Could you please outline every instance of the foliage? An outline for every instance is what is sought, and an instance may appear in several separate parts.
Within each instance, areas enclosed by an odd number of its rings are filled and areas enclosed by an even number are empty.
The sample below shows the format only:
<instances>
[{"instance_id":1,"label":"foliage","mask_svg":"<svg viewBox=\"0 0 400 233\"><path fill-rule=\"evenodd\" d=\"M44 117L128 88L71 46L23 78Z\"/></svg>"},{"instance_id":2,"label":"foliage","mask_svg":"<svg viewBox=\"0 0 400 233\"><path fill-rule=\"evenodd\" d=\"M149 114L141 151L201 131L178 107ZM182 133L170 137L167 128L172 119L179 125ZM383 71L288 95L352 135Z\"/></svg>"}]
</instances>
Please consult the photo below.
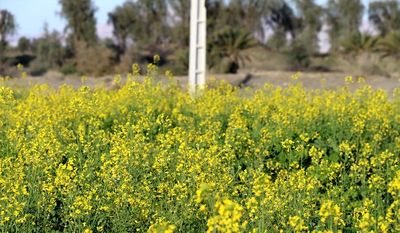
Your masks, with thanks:
<instances>
[{"instance_id":1,"label":"foliage","mask_svg":"<svg viewBox=\"0 0 400 233\"><path fill-rule=\"evenodd\" d=\"M377 50L382 53L383 58L384 57L393 56L397 58L399 58L400 56L400 32L394 32L390 33L386 36L380 40L377 46Z\"/></svg>"},{"instance_id":2,"label":"foliage","mask_svg":"<svg viewBox=\"0 0 400 233\"><path fill-rule=\"evenodd\" d=\"M21 37L20 39L19 37L17 48L18 46L18 50L22 53L24 53L30 50L31 48L31 42L29 38L25 37Z\"/></svg>"},{"instance_id":3,"label":"foliage","mask_svg":"<svg viewBox=\"0 0 400 233\"><path fill-rule=\"evenodd\" d=\"M0 10L0 53L3 53L3 51L5 48L7 44L7 39L6 37L14 34L16 31L17 26L16 21L13 15L9 11L5 10Z\"/></svg>"},{"instance_id":4,"label":"foliage","mask_svg":"<svg viewBox=\"0 0 400 233\"><path fill-rule=\"evenodd\" d=\"M127 41L129 37L133 37L134 28L139 21L137 16L138 12L135 3L126 1L122 6L116 7L113 12L108 13L109 20L107 21L113 25L113 34L117 42L120 55L124 54L127 48Z\"/></svg>"},{"instance_id":5,"label":"foliage","mask_svg":"<svg viewBox=\"0 0 400 233\"><path fill-rule=\"evenodd\" d=\"M369 15L369 19L375 26L381 35L385 36L391 32L400 30L400 3L395 0L390 0L388 1L381 1L371 2L369 5L369 9L368 11Z\"/></svg>"},{"instance_id":6,"label":"foliage","mask_svg":"<svg viewBox=\"0 0 400 233\"><path fill-rule=\"evenodd\" d=\"M287 34L290 34L292 40L295 38L296 32L298 25L294 11L286 1L278 1L273 5L269 6L267 15L266 20L267 25L269 25L274 32L274 34L272 37L272 41L277 42L282 42L280 43L273 43L272 47L278 50L282 47L286 45Z\"/></svg>"},{"instance_id":7,"label":"foliage","mask_svg":"<svg viewBox=\"0 0 400 233\"><path fill-rule=\"evenodd\" d=\"M167 4L166 0L137 0L135 3L137 8L137 12L136 16L140 22L134 28L133 35L135 36L134 41L140 45L149 45L153 46L156 45L160 46L161 44L165 43L168 38L169 32L169 28L167 22L168 11Z\"/></svg>"},{"instance_id":8,"label":"foliage","mask_svg":"<svg viewBox=\"0 0 400 233\"><path fill-rule=\"evenodd\" d=\"M265 30L265 19L268 13L268 7L273 7L277 4L273 1L253 0L230 0L227 9L227 14L229 15L227 18L227 23L229 26L247 30L251 33L255 35L255 37L261 41L263 41L266 39ZM233 15L237 17L230 17Z\"/></svg>"},{"instance_id":9,"label":"foliage","mask_svg":"<svg viewBox=\"0 0 400 233\"><path fill-rule=\"evenodd\" d=\"M300 27L296 40L302 40L305 47L310 54L318 53L319 49L319 42L318 35L322 28L322 23L323 10L320 6L316 4L314 0L296 0L295 2L300 13L299 23Z\"/></svg>"},{"instance_id":10,"label":"foliage","mask_svg":"<svg viewBox=\"0 0 400 233\"><path fill-rule=\"evenodd\" d=\"M76 55L74 60L76 63L76 68L81 74L86 75L100 76L107 74L111 70L112 66L112 52L103 45L99 44L95 46L87 46L86 43L77 43L76 46L77 50L76 51Z\"/></svg>"},{"instance_id":11,"label":"foliage","mask_svg":"<svg viewBox=\"0 0 400 233\"><path fill-rule=\"evenodd\" d=\"M35 64L42 67L46 69L51 69L60 68L64 62L65 54L65 50L61 42L61 37L60 33L56 31L50 32L48 29L47 25L45 25L43 35L39 38L33 40L31 46L33 51L36 56Z\"/></svg>"},{"instance_id":12,"label":"foliage","mask_svg":"<svg viewBox=\"0 0 400 233\"><path fill-rule=\"evenodd\" d=\"M67 29L71 30L73 42L83 42L90 46L94 45L97 41L96 28L95 8L91 0L59 0L62 9L61 14L67 21Z\"/></svg>"},{"instance_id":13,"label":"foliage","mask_svg":"<svg viewBox=\"0 0 400 233\"><path fill-rule=\"evenodd\" d=\"M372 35L366 33L356 32L355 34L351 34L346 38L341 41L341 51L348 54L356 55L364 52L368 52L371 53L375 51L380 37L376 37Z\"/></svg>"},{"instance_id":14,"label":"foliage","mask_svg":"<svg viewBox=\"0 0 400 233\"><path fill-rule=\"evenodd\" d=\"M166 86L152 84L151 77L143 83L135 82L136 76L130 74L126 85L113 90L83 86L78 89L64 86L57 90L42 85L23 91L0 86L0 224L3 231L12 232L161 232L398 232L400 228L400 116L400 98L398 90L392 98L383 91L364 86L352 93L347 86L337 90L307 90L295 83L284 89L268 85L257 91L244 93L224 83L212 89L206 89L201 97L193 99L174 84ZM135 65L132 72L139 73ZM118 75L114 83L121 82Z\"/></svg>"},{"instance_id":15,"label":"foliage","mask_svg":"<svg viewBox=\"0 0 400 233\"><path fill-rule=\"evenodd\" d=\"M171 36L173 41L181 46L181 49L185 49L189 46L190 36L190 31L189 27L190 21L190 1L184 0L168 0L168 2L172 9L174 17L170 17L174 19L173 22L175 26L172 29L171 27L171 31L172 35Z\"/></svg>"},{"instance_id":16,"label":"foliage","mask_svg":"<svg viewBox=\"0 0 400 233\"><path fill-rule=\"evenodd\" d=\"M240 67L240 65L244 65L245 61L250 59L249 57L242 54L244 50L251 48L257 45L257 43L254 39L251 34L245 31L232 28L227 28L216 33L212 39L208 41L207 48L209 52L209 66L212 67L216 66L224 57L229 61L227 69L227 73L236 73Z\"/></svg>"},{"instance_id":17,"label":"foliage","mask_svg":"<svg viewBox=\"0 0 400 233\"><path fill-rule=\"evenodd\" d=\"M359 28L362 20L364 7L361 0L328 0L328 6L326 10L326 20L330 28L329 33L330 40L331 46L331 51L336 52L340 49L340 41L349 36L349 35L353 35L359 32Z\"/></svg>"},{"instance_id":18,"label":"foliage","mask_svg":"<svg viewBox=\"0 0 400 233\"><path fill-rule=\"evenodd\" d=\"M307 50L308 47L304 45L304 42L300 41L294 41L291 46L290 46L286 52L287 61L288 67L291 70L297 71L307 69L311 64L311 55L308 49Z\"/></svg>"},{"instance_id":19,"label":"foliage","mask_svg":"<svg viewBox=\"0 0 400 233\"><path fill-rule=\"evenodd\" d=\"M185 75L187 74L187 70L189 66L189 49L187 48L183 48L185 49L179 49L175 51L174 56L174 57L170 63L172 64L167 68L170 70L175 74L178 75Z\"/></svg>"},{"instance_id":20,"label":"foliage","mask_svg":"<svg viewBox=\"0 0 400 233\"><path fill-rule=\"evenodd\" d=\"M63 65L60 69L61 74L66 75L70 75L78 73L78 71L75 65L71 62L68 62L64 64Z\"/></svg>"},{"instance_id":21,"label":"foliage","mask_svg":"<svg viewBox=\"0 0 400 233\"><path fill-rule=\"evenodd\" d=\"M294 59L293 67L309 67L309 59L318 60L321 55L336 58L339 52L354 55L379 52L385 56L397 56L397 49L393 35L400 31L400 2L395 0L373 1L367 6L360 0L328 0L325 7L320 1L310 0L206 0L207 14L207 34L209 59L209 64L216 71L236 73L246 58L236 51L244 50L233 45L241 37L228 30L248 34L246 40L256 41L260 44L283 55L288 51L288 60ZM38 60L33 63L40 68L60 68L66 63L73 65L84 62L77 54L82 57L85 53L76 49L79 44L85 43L84 48L101 49L102 58L111 57L109 72L102 71L97 73L111 73L115 70L126 71L130 69L131 63L136 62L146 65L154 54L160 54L164 65L163 69L172 68L181 74L187 74L186 59L181 58L189 48L190 0L148 0L126 1L108 13L108 23L113 26L113 37L103 41L99 39L96 33L96 8L91 0L57 0L61 6L60 15L68 22L62 37L57 35L62 42L57 58L53 60L41 59L55 64L47 64ZM12 48L6 48L6 36L12 35L16 28L15 20L10 12L3 10L1 14L7 17L1 17L0 26L0 60L5 61L9 55L11 60L29 50L20 44L19 54L14 54L19 50ZM360 31L363 15L367 8L370 24L375 28L370 31L379 33L378 37L370 36ZM323 42L324 47L330 46L330 51L326 54L321 54L321 32L327 32L329 36L329 45ZM43 54L36 54L36 50L27 55L43 57ZM84 65L79 69L84 69L89 65ZM306 61L299 61L305 56ZM97 58L104 61L109 59ZM382 39L382 43L376 42Z\"/></svg>"}]
</instances>

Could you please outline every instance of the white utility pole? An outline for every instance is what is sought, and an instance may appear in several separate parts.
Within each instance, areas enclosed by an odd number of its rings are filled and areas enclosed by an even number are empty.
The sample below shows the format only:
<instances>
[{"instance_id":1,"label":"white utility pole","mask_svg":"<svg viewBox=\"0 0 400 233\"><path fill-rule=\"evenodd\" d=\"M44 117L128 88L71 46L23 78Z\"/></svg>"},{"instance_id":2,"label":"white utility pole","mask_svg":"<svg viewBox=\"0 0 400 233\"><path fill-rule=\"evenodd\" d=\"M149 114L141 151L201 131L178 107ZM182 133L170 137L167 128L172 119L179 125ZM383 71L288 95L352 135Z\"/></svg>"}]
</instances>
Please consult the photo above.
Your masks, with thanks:
<instances>
[{"instance_id":1,"label":"white utility pole","mask_svg":"<svg viewBox=\"0 0 400 233\"><path fill-rule=\"evenodd\" d=\"M190 32L190 40L189 75L189 90L192 95L195 94L198 88L203 88L205 84L206 68L206 28L207 24L206 22L207 16L205 2L207 0L191 0Z\"/></svg>"}]
</instances>

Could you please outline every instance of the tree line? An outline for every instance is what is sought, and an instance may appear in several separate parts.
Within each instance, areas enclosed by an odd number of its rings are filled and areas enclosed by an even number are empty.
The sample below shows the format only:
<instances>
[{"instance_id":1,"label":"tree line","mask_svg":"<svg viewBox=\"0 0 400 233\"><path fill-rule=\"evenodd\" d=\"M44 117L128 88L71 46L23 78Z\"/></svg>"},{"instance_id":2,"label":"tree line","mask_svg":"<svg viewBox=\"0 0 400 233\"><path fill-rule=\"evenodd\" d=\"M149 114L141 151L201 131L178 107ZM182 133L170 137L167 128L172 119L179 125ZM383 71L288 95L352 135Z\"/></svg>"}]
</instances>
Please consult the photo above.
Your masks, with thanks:
<instances>
[{"instance_id":1,"label":"tree line","mask_svg":"<svg viewBox=\"0 0 400 233\"><path fill-rule=\"evenodd\" d=\"M292 66L297 69L308 68L311 57L320 55L319 34L323 29L328 32L330 46L329 55L342 54L356 54L364 52L379 53L383 56L400 56L400 2L393 0L371 2L367 7L359 0L329 0L326 6L318 5L315 0L207 0L208 66L223 72L235 73L250 58L241 52L254 46L261 46L270 50L287 54ZM159 54L161 58L158 65L167 65L177 73L187 73L188 60L190 0L145 0L127 1L108 14L108 22L113 28L113 38L100 39L96 33L96 8L92 0L58 0L61 7L61 16L68 22L63 34L56 31L51 32L45 27L42 37L32 39L21 37L16 48L9 47L7 38L16 32L17 26L16 20L12 14L6 10L0 10L0 62L5 63L10 59L5 54L14 54L6 51L16 51L20 54L28 54L32 58L30 64L36 70L58 69L65 73L82 73L98 75L116 71L121 72L128 71L133 63L141 63L152 62L153 54ZM365 13L374 29L375 35L359 31Z\"/></svg>"}]
</instances>

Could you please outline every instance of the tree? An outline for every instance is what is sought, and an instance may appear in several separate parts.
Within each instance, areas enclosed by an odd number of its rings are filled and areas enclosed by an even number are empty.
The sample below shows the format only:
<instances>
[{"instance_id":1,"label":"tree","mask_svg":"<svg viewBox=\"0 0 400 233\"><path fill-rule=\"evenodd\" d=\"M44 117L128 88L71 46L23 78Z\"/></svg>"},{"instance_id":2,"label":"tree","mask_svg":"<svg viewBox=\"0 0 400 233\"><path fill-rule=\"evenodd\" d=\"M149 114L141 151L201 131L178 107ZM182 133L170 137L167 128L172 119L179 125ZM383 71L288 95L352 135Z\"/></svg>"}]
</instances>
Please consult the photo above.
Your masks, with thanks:
<instances>
[{"instance_id":1,"label":"tree","mask_svg":"<svg viewBox=\"0 0 400 233\"><path fill-rule=\"evenodd\" d=\"M81 42L76 44L77 48L76 55L75 61L76 59L76 67L78 71L82 74L86 75L101 76L105 74L109 74L112 67L111 59L112 55L110 50L105 47L103 43L99 43L94 47L87 47L85 43Z\"/></svg>"},{"instance_id":2,"label":"tree","mask_svg":"<svg viewBox=\"0 0 400 233\"><path fill-rule=\"evenodd\" d=\"M311 66L310 54L307 48L304 43L297 40L296 40L289 46L286 52L286 57L289 69L295 71L303 70L309 68L310 64Z\"/></svg>"},{"instance_id":3,"label":"tree","mask_svg":"<svg viewBox=\"0 0 400 233\"><path fill-rule=\"evenodd\" d=\"M169 36L169 29L167 21L168 11L167 2L164 0L136 0L137 12L137 16L140 22L141 23L136 24L133 31L135 42L136 42L142 45L146 44L159 46L167 41Z\"/></svg>"},{"instance_id":4,"label":"tree","mask_svg":"<svg viewBox=\"0 0 400 233\"><path fill-rule=\"evenodd\" d=\"M18 49L21 53L25 53L25 52L30 50L31 48L31 43L30 39L29 39L26 37L21 37L18 41L18 46L17 44Z\"/></svg>"},{"instance_id":5,"label":"tree","mask_svg":"<svg viewBox=\"0 0 400 233\"><path fill-rule=\"evenodd\" d=\"M344 53L353 55L357 55L364 52L371 53L375 51L376 51L377 45L379 38L366 33L356 32L357 33L348 36L348 37L341 41L341 49Z\"/></svg>"},{"instance_id":6,"label":"tree","mask_svg":"<svg viewBox=\"0 0 400 233\"><path fill-rule=\"evenodd\" d=\"M305 47L309 54L312 54L319 51L318 38L318 34L322 27L322 21L323 9L314 2L314 0L294 0L300 15L298 19L300 23L298 39Z\"/></svg>"},{"instance_id":7,"label":"tree","mask_svg":"<svg viewBox=\"0 0 400 233\"><path fill-rule=\"evenodd\" d=\"M227 17L229 25L233 27L239 27L243 29L246 29L255 35L262 41L265 39L265 27L263 19L266 13L267 8L271 3L271 1L257 0L231 0L228 6L227 11L230 16L231 17Z\"/></svg>"},{"instance_id":8,"label":"tree","mask_svg":"<svg viewBox=\"0 0 400 233\"><path fill-rule=\"evenodd\" d=\"M46 23L44 27L43 35L39 38L32 41L32 49L34 53L37 57L35 61L35 65L45 69L54 68L60 68L64 61L65 51L61 43L61 36L59 32L56 31L50 32L49 31Z\"/></svg>"},{"instance_id":9,"label":"tree","mask_svg":"<svg viewBox=\"0 0 400 233\"><path fill-rule=\"evenodd\" d=\"M207 16L207 34L209 38L222 28L228 26L227 24L228 20L229 14L227 14L227 8L224 0L206 0Z\"/></svg>"},{"instance_id":10,"label":"tree","mask_svg":"<svg viewBox=\"0 0 400 233\"><path fill-rule=\"evenodd\" d=\"M4 48L7 44L7 36L12 35L16 32L17 25L16 24L13 14L6 10L1 10L0 13L0 47Z\"/></svg>"},{"instance_id":11,"label":"tree","mask_svg":"<svg viewBox=\"0 0 400 233\"><path fill-rule=\"evenodd\" d=\"M72 33L74 43L79 42L84 42L88 46L94 46L97 41L95 12L96 10L91 0L58 0L62 7L61 16L67 20L67 28L65 29L70 29Z\"/></svg>"},{"instance_id":12,"label":"tree","mask_svg":"<svg viewBox=\"0 0 400 233\"><path fill-rule=\"evenodd\" d=\"M127 42L129 37L133 37L134 28L136 24L141 23L138 18L137 6L132 2L126 2L121 6L119 6L114 9L114 11L108 14L108 22L113 25L113 34L117 42L119 55L123 55L127 48Z\"/></svg>"},{"instance_id":13,"label":"tree","mask_svg":"<svg viewBox=\"0 0 400 233\"><path fill-rule=\"evenodd\" d=\"M400 3L395 0L389 0L387 1L381 1L371 2L369 5L369 19L380 33L383 36L385 36L391 32L394 31L400 30Z\"/></svg>"},{"instance_id":14,"label":"tree","mask_svg":"<svg viewBox=\"0 0 400 233\"><path fill-rule=\"evenodd\" d=\"M328 6L326 10L327 24L330 26L329 35L331 47L331 51L337 51L342 40L349 36L357 34L362 20L363 15L364 7L361 0L328 0Z\"/></svg>"},{"instance_id":15,"label":"tree","mask_svg":"<svg viewBox=\"0 0 400 233\"><path fill-rule=\"evenodd\" d=\"M382 53L382 57L385 57L392 56L398 59L399 57L400 59L400 32L396 31L398 32L392 32L387 35L378 42L377 46L377 50Z\"/></svg>"},{"instance_id":16,"label":"tree","mask_svg":"<svg viewBox=\"0 0 400 233\"><path fill-rule=\"evenodd\" d=\"M287 2L283 1L275 1L268 5L264 18L267 25L271 28L274 33L268 42L269 45L278 50L282 49L286 46L287 36L289 34L292 40L296 38L296 31L299 27L298 22L293 10Z\"/></svg>"},{"instance_id":17,"label":"tree","mask_svg":"<svg viewBox=\"0 0 400 233\"><path fill-rule=\"evenodd\" d=\"M237 73L238 69L239 69L241 64L244 64L246 60L249 60L249 57L242 54L243 50L248 49L257 45L257 43L251 33L235 28L228 28L218 33L215 34L212 39L208 43L207 47L209 51L209 67L211 68L221 63L223 59L228 59L228 63L226 71L228 73Z\"/></svg>"},{"instance_id":18,"label":"tree","mask_svg":"<svg viewBox=\"0 0 400 233\"><path fill-rule=\"evenodd\" d=\"M173 41L177 43L181 46L183 47L187 47L189 46L190 32L189 34L190 28L189 30L190 20L190 11L187 9L190 9L190 1L186 0L168 0L168 4L171 6L173 17L174 21L174 25L175 25L172 29L172 37Z\"/></svg>"}]
</instances>

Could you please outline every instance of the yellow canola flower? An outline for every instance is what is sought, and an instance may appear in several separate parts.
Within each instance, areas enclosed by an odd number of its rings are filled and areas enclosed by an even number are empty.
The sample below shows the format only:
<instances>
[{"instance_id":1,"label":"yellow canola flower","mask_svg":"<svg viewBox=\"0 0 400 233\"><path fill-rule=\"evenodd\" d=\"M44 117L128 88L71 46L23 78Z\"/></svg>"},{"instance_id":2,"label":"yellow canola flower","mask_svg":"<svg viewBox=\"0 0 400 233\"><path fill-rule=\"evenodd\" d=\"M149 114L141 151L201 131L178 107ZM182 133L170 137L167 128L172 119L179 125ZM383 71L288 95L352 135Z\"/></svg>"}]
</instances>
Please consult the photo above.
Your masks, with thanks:
<instances>
[{"instance_id":1,"label":"yellow canola flower","mask_svg":"<svg viewBox=\"0 0 400 233\"><path fill-rule=\"evenodd\" d=\"M153 64L148 67L147 79L141 82L139 65L134 65L126 83L124 75L116 76L116 88L109 89L85 86L78 88L63 86L56 90L43 84L24 89L6 87L6 78L0 78L0 227L4 232L23 231L51 231L62 228L67 232L122 232L126 231L147 232L200 231L221 232L400 232L400 161L399 152L400 94L390 95L366 86L352 92L348 86L334 90L307 90L296 81L284 88L267 84L259 90L242 90L225 83L213 83L197 98L193 98L174 81L172 85L155 83L152 76L156 68Z\"/></svg>"},{"instance_id":2,"label":"yellow canola flower","mask_svg":"<svg viewBox=\"0 0 400 233\"><path fill-rule=\"evenodd\" d=\"M344 222L342 218L342 213L340 207L332 201L331 200L327 200L323 202L319 211L319 213L320 219L322 223L326 223L331 219L333 220L333 224L337 226L345 225L344 224Z\"/></svg>"},{"instance_id":3,"label":"yellow canola flower","mask_svg":"<svg viewBox=\"0 0 400 233\"><path fill-rule=\"evenodd\" d=\"M216 202L215 208L217 212L217 215L210 218L207 222L208 229L207 232L212 232L216 231L221 232L242 232L242 229L245 227L246 223L240 223L241 218L243 214L243 208L236 203L228 199L224 199L224 200Z\"/></svg>"},{"instance_id":4,"label":"yellow canola flower","mask_svg":"<svg viewBox=\"0 0 400 233\"><path fill-rule=\"evenodd\" d=\"M301 217L297 216L292 216L290 217L289 218L289 224L295 232L302 232L307 230L309 228L304 225L304 221Z\"/></svg>"},{"instance_id":5,"label":"yellow canola flower","mask_svg":"<svg viewBox=\"0 0 400 233\"><path fill-rule=\"evenodd\" d=\"M161 221L161 222L154 224L150 226L147 232L150 233L173 233L175 231L176 227L176 226L167 222Z\"/></svg>"},{"instance_id":6,"label":"yellow canola flower","mask_svg":"<svg viewBox=\"0 0 400 233\"><path fill-rule=\"evenodd\" d=\"M394 196L400 198L400 171L398 171L394 179L389 183L388 188L388 192Z\"/></svg>"}]
</instances>

